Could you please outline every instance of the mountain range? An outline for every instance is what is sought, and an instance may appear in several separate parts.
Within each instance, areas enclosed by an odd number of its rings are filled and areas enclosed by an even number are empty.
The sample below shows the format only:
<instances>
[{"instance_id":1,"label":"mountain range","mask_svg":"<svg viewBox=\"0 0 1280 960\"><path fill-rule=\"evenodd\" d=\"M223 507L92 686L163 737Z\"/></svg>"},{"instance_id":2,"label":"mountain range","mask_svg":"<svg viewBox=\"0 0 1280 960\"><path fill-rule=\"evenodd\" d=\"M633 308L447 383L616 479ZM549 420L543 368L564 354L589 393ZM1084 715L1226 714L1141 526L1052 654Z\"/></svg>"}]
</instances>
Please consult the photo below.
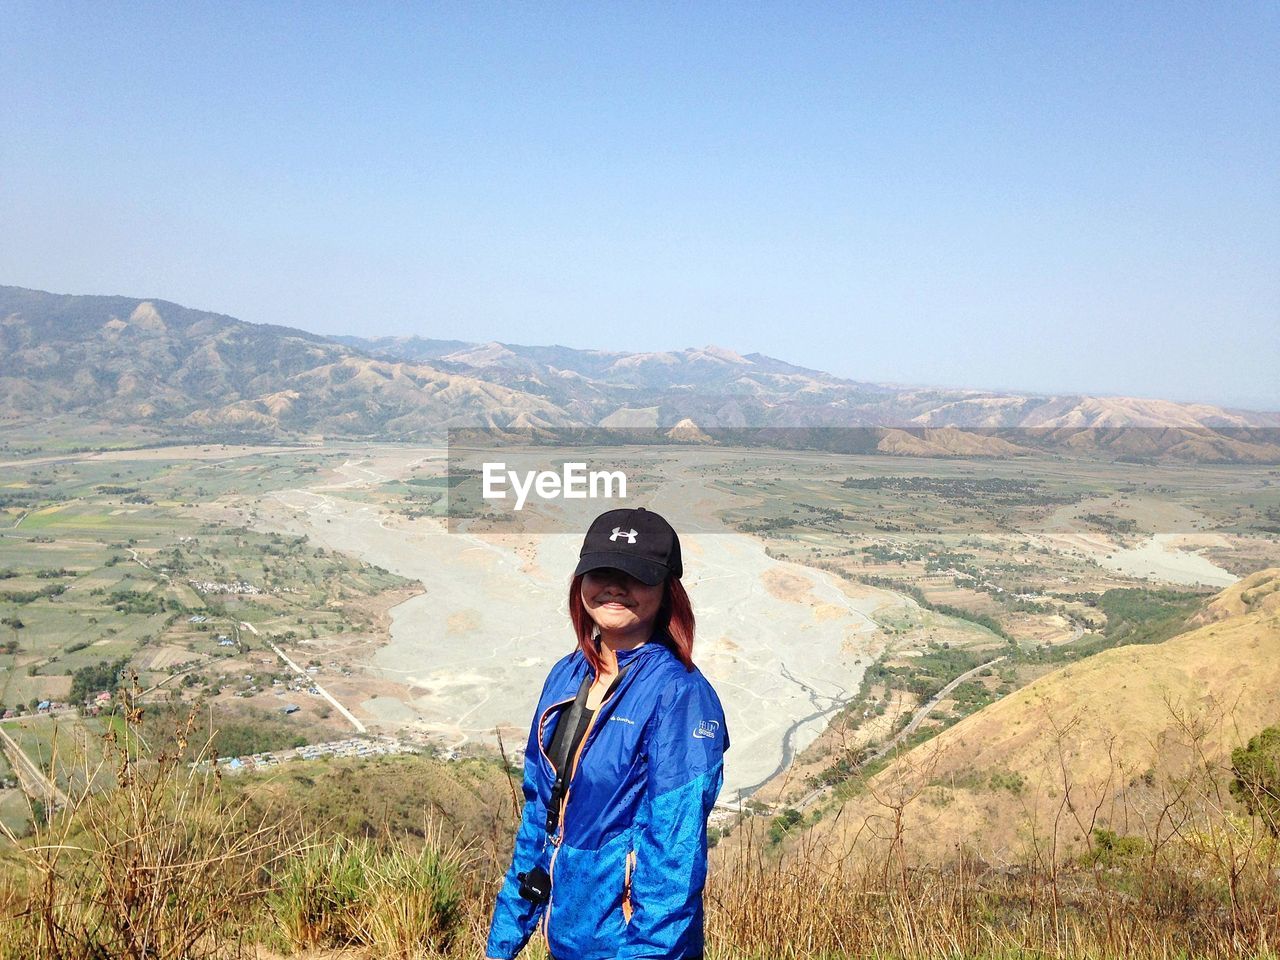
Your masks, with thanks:
<instances>
[{"instance_id":1,"label":"mountain range","mask_svg":"<svg viewBox=\"0 0 1280 960\"><path fill-rule=\"evenodd\" d=\"M110 296L74 296L0 285L0 425L28 424L63 416L151 428L171 434L285 439L319 435L345 438L428 439L454 427L543 430L564 427L649 428L686 440L750 442L748 431L769 427L775 444L858 452L944 456L1007 456L1035 448L1135 458L1174 457L1194 460L1280 462L1280 415L1166 401L1117 397L1026 395L973 390L905 388L845 379L766 356L712 346L656 353L629 353L412 337L326 337L293 328L253 323L164 301Z\"/></svg>"}]
</instances>

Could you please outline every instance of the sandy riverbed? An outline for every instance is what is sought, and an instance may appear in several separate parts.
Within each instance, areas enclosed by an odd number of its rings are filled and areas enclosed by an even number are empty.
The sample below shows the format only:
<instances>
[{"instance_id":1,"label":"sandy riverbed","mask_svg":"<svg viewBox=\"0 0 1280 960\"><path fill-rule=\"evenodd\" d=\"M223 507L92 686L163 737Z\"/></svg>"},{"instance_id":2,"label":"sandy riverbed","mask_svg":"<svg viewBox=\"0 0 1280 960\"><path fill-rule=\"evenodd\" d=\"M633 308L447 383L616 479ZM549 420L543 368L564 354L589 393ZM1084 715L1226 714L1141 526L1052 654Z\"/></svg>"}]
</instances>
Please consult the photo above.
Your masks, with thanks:
<instances>
[{"instance_id":1,"label":"sandy riverbed","mask_svg":"<svg viewBox=\"0 0 1280 960\"><path fill-rule=\"evenodd\" d=\"M274 494L258 506L270 525L306 535L327 547L348 553L425 584L427 592L392 609L391 642L377 653L369 668L403 685L403 698L380 697L359 705L367 716L391 725L413 725L459 744L473 738L491 743L499 727L509 747L522 746L547 669L574 647L566 612L566 590L581 538L555 534L494 538L446 532L438 521L393 518L376 507L331 496L319 489ZM801 750L819 734L831 712L856 690L864 670L880 651L882 637L869 615L880 606L905 602L894 594L848 584L823 572L769 558L759 540L733 533L682 533L686 556L686 582L699 620L695 659L717 690L725 708L731 746L726 758L726 794L763 779L777 768L789 746ZM692 495L684 481L668 494L689 503ZM661 494L651 504L661 511Z\"/></svg>"},{"instance_id":2,"label":"sandy riverbed","mask_svg":"<svg viewBox=\"0 0 1280 960\"><path fill-rule=\"evenodd\" d=\"M1082 551L1102 567L1117 573L1154 582L1183 585L1229 586L1240 579L1195 551L1200 548L1228 545L1220 535L1200 533L1159 533L1133 547L1119 547L1100 533L1078 533L1050 535L1043 538L1058 550Z\"/></svg>"}]
</instances>

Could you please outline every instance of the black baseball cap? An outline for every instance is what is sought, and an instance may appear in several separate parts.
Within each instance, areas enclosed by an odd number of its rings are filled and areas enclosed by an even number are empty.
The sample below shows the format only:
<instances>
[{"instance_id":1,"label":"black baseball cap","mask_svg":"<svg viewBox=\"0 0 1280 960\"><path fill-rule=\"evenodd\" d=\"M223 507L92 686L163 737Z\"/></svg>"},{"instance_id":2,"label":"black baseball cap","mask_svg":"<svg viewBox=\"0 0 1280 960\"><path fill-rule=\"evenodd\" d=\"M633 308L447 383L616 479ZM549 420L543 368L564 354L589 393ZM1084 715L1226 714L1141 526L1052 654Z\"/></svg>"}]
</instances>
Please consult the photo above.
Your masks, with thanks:
<instances>
[{"instance_id":1,"label":"black baseball cap","mask_svg":"<svg viewBox=\"0 0 1280 960\"><path fill-rule=\"evenodd\" d=\"M683 573L680 544L676 532L662 516L642 507L611 510L600 515L591 524L584 539L574 576L601 568L617 568L650 585L656 585L671 577L680 578Z\"/></svg>"}]
</instances>

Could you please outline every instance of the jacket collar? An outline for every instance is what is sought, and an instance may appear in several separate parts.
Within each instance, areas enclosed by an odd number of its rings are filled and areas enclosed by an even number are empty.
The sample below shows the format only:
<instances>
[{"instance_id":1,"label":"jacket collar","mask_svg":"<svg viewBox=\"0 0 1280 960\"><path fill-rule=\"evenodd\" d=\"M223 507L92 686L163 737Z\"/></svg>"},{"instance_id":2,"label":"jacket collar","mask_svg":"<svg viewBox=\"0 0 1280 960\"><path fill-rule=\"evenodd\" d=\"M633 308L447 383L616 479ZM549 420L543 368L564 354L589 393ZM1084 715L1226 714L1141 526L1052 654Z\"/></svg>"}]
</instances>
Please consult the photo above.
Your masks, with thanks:
<instances>
[{"instance_id":1,"label":"jacket collar","mask_svg":"<svg viewBox=\"0 0 1280 960\"><path fill-rule=\"evenodd\" d=\"M634 648L626 650L621 650L616 652L616 657L619 668L636 659L649 654L653 652L651 648L655 648L661 644L657 640L651 639L645 643Z\"/></svg>"},{"instance_id":2,"label":"jacket collar","mask_svg":"<svg viewBox=\"0 0 1280 960\"><path fill-rule=\"evenodd\" d=\"M673 642L665 631L661 629L656 629L647 642L632 648L615 652L619 668L634 660L653 655L658 652L665 649L669 651Z\"/></svg>"}]
</instances>

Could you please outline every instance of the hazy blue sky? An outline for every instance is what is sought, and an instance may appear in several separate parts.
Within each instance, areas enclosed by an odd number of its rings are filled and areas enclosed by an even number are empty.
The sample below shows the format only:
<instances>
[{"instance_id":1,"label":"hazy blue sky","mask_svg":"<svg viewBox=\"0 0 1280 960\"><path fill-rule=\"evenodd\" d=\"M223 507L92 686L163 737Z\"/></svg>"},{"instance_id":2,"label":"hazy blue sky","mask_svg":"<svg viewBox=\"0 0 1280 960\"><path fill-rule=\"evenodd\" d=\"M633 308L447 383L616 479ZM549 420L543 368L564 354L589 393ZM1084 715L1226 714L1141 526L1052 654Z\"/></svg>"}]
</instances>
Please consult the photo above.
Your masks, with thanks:
<instances>
[{"instance_id":1,"label":"hazy blue sky","mask_svg":"<svg viewBox=\"0 0 1280 960\"><path fill-rule=\"evenodd\" d=\"M388 333L646 351L715 343L869 380L1042 391L1121 393L1280 409L1280 3L583 4L68 4L44 1L0 4L0 282L67 292L150 296L325 333Z\"/></svg>"}]
</instances>

